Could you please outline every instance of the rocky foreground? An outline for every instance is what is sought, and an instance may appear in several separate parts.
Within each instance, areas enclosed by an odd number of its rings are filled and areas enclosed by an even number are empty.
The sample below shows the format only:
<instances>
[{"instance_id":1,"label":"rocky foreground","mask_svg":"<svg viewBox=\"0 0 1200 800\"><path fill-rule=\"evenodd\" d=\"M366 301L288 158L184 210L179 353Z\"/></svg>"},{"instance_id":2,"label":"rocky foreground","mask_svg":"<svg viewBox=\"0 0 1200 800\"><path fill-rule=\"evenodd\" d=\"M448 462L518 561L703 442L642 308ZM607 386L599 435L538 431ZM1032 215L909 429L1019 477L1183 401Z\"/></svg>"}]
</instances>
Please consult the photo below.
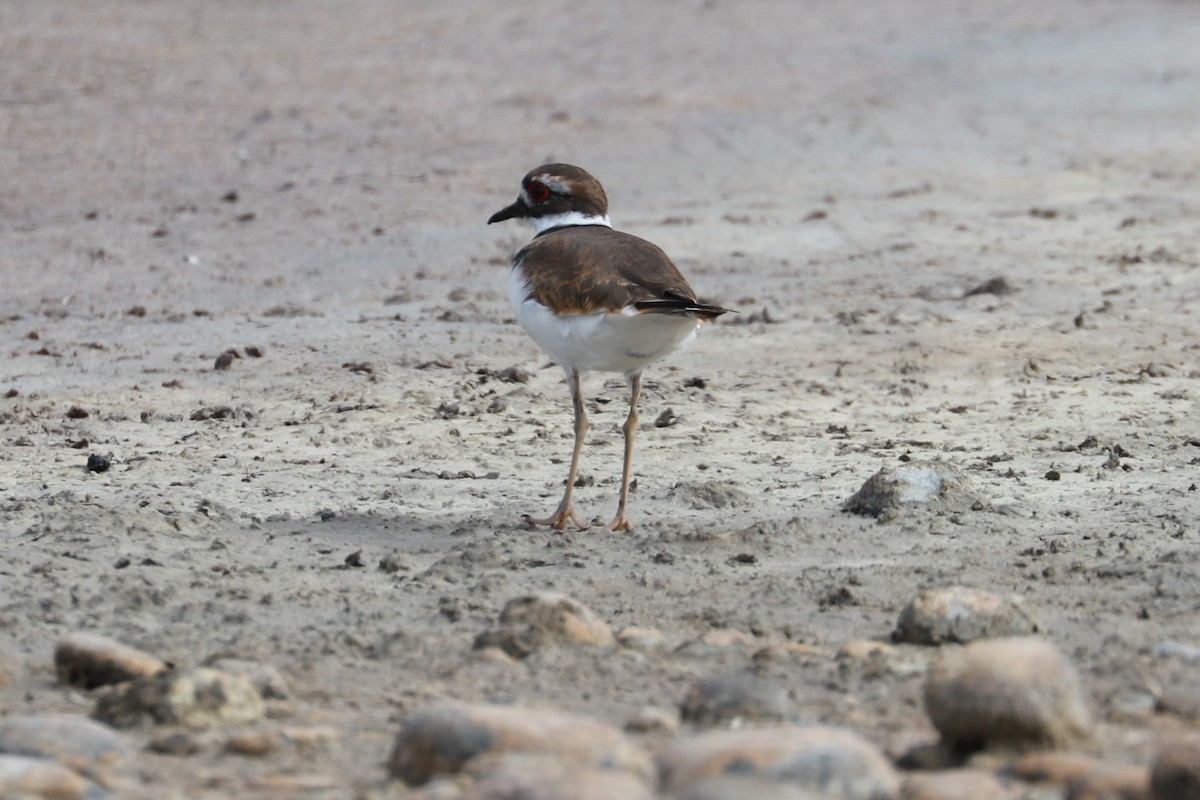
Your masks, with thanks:
<instances>
[{"instance_id":1,"label":"rocky foreground","mask_svg":"<svg viewBox=\"0 0 1200 800\"><path fill-rule=\"evenodd\" d=\"M747 653L741 668L696 682L678 702L649 705L619 725L549 705L439 701L416 707L404 716L379 775L356 775L354 797L441 800L600 800L604 798L714 800L829 798L839 800L1013 800L1020 798L1187 800L1200 797L1200 734L1182 734L1144 763L1093 756L1098 722L1075 668L1051 640L1038 635L1037 614L1020 600L958 586L925 590L904 607L891 641L849 640L834 653L797 643L760 644L736 630L717 630L678 644L653 627L616 630L587 607L564 595L542 591L508 601L495 624L477 635L469 658L515 668L520 660L561 649L581 650L596 659L703 659L720 650ZM245 788L270 794L344 797L346 776L296 769L308 753L337 751L347 732L334 727L291 724L293 696L283 675L271 665L218 657L202 665L175 665L101 635L77 632L59 640L53 667L63 691L83 690L94 704L89 714L11 714L0 720L0 797L61 800L145 795L136 778L143 750L185 759L208 750L264 763L264 771ZM924 710L937 736L914 729L904 752L888 752L851 726L797 723L790 689L777 673L781 663L855 674L862 681L885 681L899 674L923 673ZM1200 717L1200 692L1194 684L1165 689L1130 715L1159 715L1185 725ZM1163 643L1159 657L1200 661L1197 648Z\"/></svg>"}]
</instances>

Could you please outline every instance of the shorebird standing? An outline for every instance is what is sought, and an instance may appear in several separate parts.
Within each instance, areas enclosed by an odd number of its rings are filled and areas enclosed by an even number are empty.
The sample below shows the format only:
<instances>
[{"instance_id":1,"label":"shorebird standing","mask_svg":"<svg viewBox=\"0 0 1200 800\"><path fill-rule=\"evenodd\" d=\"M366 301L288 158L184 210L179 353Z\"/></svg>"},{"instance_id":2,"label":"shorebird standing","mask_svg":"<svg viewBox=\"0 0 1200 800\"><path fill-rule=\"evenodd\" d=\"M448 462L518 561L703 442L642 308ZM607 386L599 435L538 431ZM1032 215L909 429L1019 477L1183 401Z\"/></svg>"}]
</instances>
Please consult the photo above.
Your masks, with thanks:
<instances>
[{"instance_id":1,"label":"shorebird standing","mask_svg":"<svg viewBox=\"0 0 1200 800\"><path fill-rule=\"evenodd\" d=\"M607 214L607 198L601 184L582 168L565 164L546 164L525 175L517 201L491 216L488 224L516 218L532 222L535 238L517 253L512 263L508 292L520 325L565 371L574 411L574 446L564 494L556 510L545 519L524 518L532 524L564 529L568 521L582 529L588 528L575 511L572 500L581 452L588 426L580 384L581 374L588 371L622 372L630 386L630 407L624 426L624 461L618 509L606 530L630 529L627 508L642 370L674 350L694 335L698 326L727 312L725 308L700 302L682 274L659 247L643 239L613 230Z\"/></svg>"}]
</instances>

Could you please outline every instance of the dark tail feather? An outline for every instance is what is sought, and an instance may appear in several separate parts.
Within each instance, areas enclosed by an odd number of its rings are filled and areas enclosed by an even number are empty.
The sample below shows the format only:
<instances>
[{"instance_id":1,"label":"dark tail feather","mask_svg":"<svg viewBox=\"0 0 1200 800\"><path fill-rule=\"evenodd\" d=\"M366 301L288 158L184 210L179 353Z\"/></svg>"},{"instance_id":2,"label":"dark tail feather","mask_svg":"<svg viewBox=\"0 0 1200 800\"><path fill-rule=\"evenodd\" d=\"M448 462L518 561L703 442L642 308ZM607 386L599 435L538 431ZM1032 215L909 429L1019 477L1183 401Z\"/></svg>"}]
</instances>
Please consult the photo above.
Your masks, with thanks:
<instances>
[{"instance_id":1,"label":"dark tail feather","mask_svg":"<svg viewBox=\"0 0 1200 800\"><path fill-rule=\"evenodd\" d=\"M685 296L668 291L663 297L650 300L638 301L633 305L640 311L651 313L682 314L693 315L703 320L709 320L714 319L726 313L738 313L728 309L714 305L707 304Z\"/></svg>"}]
</instances>

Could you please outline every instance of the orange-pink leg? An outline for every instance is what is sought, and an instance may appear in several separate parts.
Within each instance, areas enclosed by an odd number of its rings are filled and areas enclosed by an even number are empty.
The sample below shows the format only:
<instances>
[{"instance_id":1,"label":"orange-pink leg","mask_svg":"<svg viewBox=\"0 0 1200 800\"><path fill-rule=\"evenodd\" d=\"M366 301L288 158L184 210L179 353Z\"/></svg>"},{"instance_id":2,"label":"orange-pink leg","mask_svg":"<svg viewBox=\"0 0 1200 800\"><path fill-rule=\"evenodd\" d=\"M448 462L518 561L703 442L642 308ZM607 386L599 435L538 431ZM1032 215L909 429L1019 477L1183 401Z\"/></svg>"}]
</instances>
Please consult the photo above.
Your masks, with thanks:
<instances>
[{"instance_id":1,"label":"orange-pink leg","mask_svg":"<svg viewBox=\"0 0 1200 800\"><path fill-rule=\"evenodd\" d=\"M623 470L618 509L615 518L603 529L618 531L631 529L632 525L629 521L626 512L632 469L633 452L638 420L637 409L641 388L641 374L637 373L630 378L629 382L631 394L629 413L623 426L624 438L624 455Z\"/></svg>"},{"instance_id":2,"label":"orange-pink leg","mask_svg":"<svg viewBox=\"0 0 1200 800\"><path fill-rule=\"evenodd\" d=\"M581 520L573 508L572 498L580 459L587 430L589 426L584 407L580 384L580 373L572 369L567 371L568 385L573 403L574 415L574 433L575 441L565 491L558 506L551 516L543 519L537 519L525 514L523 518L528 524L549 526L558 530L565 529L568 520L580 529L587 529L588 525Z\"/></svg>"}]
</instances>

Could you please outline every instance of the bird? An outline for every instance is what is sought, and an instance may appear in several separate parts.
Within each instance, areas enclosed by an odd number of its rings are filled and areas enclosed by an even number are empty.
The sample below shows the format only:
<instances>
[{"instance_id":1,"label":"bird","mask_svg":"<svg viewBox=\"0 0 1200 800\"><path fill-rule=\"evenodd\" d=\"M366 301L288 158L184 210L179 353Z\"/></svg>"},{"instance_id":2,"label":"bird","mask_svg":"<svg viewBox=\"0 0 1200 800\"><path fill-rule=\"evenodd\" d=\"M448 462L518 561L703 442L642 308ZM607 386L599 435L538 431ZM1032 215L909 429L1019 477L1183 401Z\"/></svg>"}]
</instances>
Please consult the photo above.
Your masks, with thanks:
<instances>
[{"instance_id":1,"label":"bird","mask_svg":"<svg viewBox=\"0 0 1200 800\"><path fill-rule=\"evenodd\" d=\"M488 225L516 218L532 224L535 237L514 255L507 290L519 324L565 373L574 413L574 444L564 493L556 509L545 519L524 515L525 523L562 530L570 523L583 531L592 527L576 513L572 498L588 425L580 376L591 371L622 373L630 390L629 412L623 425L624 457L617 513L602 530L631 530L628 503L643 368L671 353L694 336L699 326L731 310L701 301L665 251L647 240L613 229L608 214L608 199L600 182L587 171L571 164L549 163L525 174L516 201L490 216Z\"/></svg>"}]
</instances>

